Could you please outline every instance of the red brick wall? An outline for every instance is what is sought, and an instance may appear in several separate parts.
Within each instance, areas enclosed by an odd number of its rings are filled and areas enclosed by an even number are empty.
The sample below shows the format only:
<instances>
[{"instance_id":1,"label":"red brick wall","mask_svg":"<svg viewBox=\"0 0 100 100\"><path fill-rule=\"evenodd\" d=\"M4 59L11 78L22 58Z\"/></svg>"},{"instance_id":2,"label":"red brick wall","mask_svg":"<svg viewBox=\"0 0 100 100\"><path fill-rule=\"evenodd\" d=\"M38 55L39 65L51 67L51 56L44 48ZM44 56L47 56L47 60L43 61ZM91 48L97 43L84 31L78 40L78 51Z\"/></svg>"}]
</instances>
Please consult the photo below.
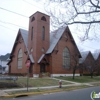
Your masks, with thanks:
<instances>
[{"instance_id":1,"label":"red brick wall","mask_svg":"<svg viewBox=\"0 0 100 100\"><path fill-rule=\"evenodd\" d=\"M69 35L70 34L65 32L62 37L59 41L57 45L54 50L55 50L56 49L58 48L58 52L56 55L55 51L53 51L52 55L51 53L52 59L51 63L52 61L52 73L57 74L70 74L68 73L72 74L72 70L73 72L72 68L68 69L63 68L62 64L63 66L63 51L66 46L69 50L70 54L70 58L71 58L70 61L71 63L70 64L72 65L74 59L71 57L73 55L76 53L78 53L78 52L75 45L73 43ZM64 39L64 34L67 34L68 38L67 42L65 38ZM78 70L75 72L78 73ZM77 57L76 59L78 59Z\"/></svg>"},{"instance_id":2,"label":"red brick wall","mask_svg":"<svg viewBox=\"0 0 100 100\"><path fill-rule=\"evenodd\" d=\"M33 69L32 67L33 71L32 72L36 74L39 74L40 72L40 64L37 63L42 54L46 52L47 51L49 47L50 37L49 38L50 32L49 34L50 30L49 28L50 26L50 21L49 23L50 17L41 13L38 13L38 12L34 14L30 17L29 25L28 42L28 43L29 52L31 48L33 48L33 51L29 53L32 54L35 61L34 65L33 63ZM55 47L53 52L51 53L53 54L46 55L47 58L49 62L49 65L46 66L46 72L50 72L52 74L66 74L71 73L72 75L72 68L68 70L64 69L62 66L63 62L62 64L63 55L62 57L63 49L66 47L68 47L69 50L71 55L75 55L73 54L78 53L77 49L75 45L72 40L72 39L67 31L69 30L66 30L66 33L65 31L62 37L59 41L56 47ZM12 58L12 62L10 63L11 67L11 73L27 73L26 65L25 64L27 57L27 55L23 52L27 50L26 49L24 43L25 42L20 42L22 43L17 43L17 45L16 45L14 50L13 50L12 54L16 56ZM23 54L23 65L22 69L18 69L17 66L17 58L18 52L20 48L22 48ZM45 38L44 42L41 38L42 34L42 29L43 25L45 28ZM33 26L34 28L33 40L31 40L31 30ZM47 21L46 22L42 20L41 19L42 16L46 16L45 17ZM65 38L64 39L64 34L67 34L68 38L67 42ZM33 18L34 15L35 19L33 22L31 22L32 17ZM45 50L45 52L41 52L43 46ZM71 65L73 62L73 60L71 56ZM55 53L55 50L58 49L58 53ZM78 73L78 72L79 71L75 72Z\"/></svg>"},{"instance_id":3,"label":"red brick wall","mask_svg":"<svg viewBox=\"0 0 100 100\"><path fill-rule=\"evenodd\" d=\"M50 32L49 34L50 30L50 17L47 15L43 14L39 12L37 12L30 17L29 26L28 42L28 46L29 50L32 48L33 48L33 52L29 52L32 54L35 61L34 65L33 66L33 72L36 73L40 73L40 65L38 64L37 63L39 59L42 55L43 54L47 51L49 47L50 37L49 38ZM42 29L43 25L45 28L45 40L42 40ZM31 40L31 31L33 26L34 30L33 35L33 40ZM46 21L41 20L41 19L44 15L46 19ZM42 48L46 49L45 50L45 52L42 52ZM34 16L35 20L31 22L31 21Z\"/></svg>"},{"instance_id":4,"label":"red brick wall","mask_svg":"<svg viewBox=\"0 0 100 100\"><path fill-rule=\"evenodd\" d=\"M83 74L90 74L90 71L88 70L88 66L94 67L95 63L95 61L92 54L90 52L83 63L83 67L84 71L83 69Z\"/></svg>"},{"instance_id":5,"label":"red brick wall","mask_svg":"<svg viewBox=\"0 0 100 100\"><path fill-rule=\"evenodd\" d=\"M11 71L10 71L12 74L15 73L13 74L18 73L27 73L26 65L25 64L27 57L27 56L24 52L26 48L25 47L24 42L23 40L20 44L19 41L14 47L14 49L12 53L12 55L14 55L14 57L12 59L12 61L9 66L11 66ZM23 54L23 58L22 69L18 69L17 58L18 60L18 53L19 49L22 49ZM17 41L21 40L19 39L22 38L21 35Z\"/></svg>"},{"instance_id":6,"label":"red brick wall","mask_svg":"<svg viewBox=\"0 0 100 100\"><path fill-rule=\"evenodd\" d=\"M47 51L49 47L50 37L49 38L50 32L49 34L50 30L50 21L49 23L50 17L46 15L39 12L37 12L30 17L29 26L29 32L28 41L28 45L29 51L32 47L33 48L33 52L32 52L35 62L37 62L40 57L43 53L41 50L44 46L45 51ZM42 29L43 25L45 28L45 40L42 40L42 37L41 39L42 35ZM33 38L32 42L30 38L32 37L31 36L31 30L33 26L34 28ZM45 16L46 20L46 21L41 20L41 16L42 17ZM34 16L35 18L35 20L31 22L31 20Z\"/></svg>"}]
</instances>

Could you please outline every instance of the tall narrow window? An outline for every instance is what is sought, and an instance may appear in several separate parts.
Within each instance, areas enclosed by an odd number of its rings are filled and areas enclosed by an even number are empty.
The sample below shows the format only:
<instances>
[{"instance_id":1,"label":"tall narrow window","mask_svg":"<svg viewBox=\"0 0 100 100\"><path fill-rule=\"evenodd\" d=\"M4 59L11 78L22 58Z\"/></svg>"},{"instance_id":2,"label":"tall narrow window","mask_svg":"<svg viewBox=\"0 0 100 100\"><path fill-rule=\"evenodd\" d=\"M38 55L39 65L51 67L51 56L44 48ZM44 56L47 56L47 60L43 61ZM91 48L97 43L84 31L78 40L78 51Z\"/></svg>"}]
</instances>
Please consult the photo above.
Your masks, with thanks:
<instances>
[{"instance_id":1,"label":"tall narrow window","mask_svg":"<svg viewBox=\"0 0 100 100\"><path fill-rule=\"evenodd\" d=\"M43 25L42 30L42 40L45 40L45 27Z\"/></svg>"},{"instance_id":2,"label":"tall narrow window","mask_svg":"<svg viewBox=\"0 0 100 100\"><path fill-rule=\"evenodd\" d=\"M21 48L18 53L18 69L21 69L22 67L22 61L23 57L22 50Z\"/></svg>"},{"instance_id":3,"label":"tall narrow window","mask_svg":"<svg viewBox=\"0 0 100 100\"><path fill-rule=\"evenodd\" d=\"M31 40L33 40L33 28L32 26L31 35Z\"/></svg>"},{"instance_id":4,"label":"tall narrow window","mask_svg":"<svg viewBox=\"0 0 100 100\"><path fill-rule=\"evenodd\" d=\"M70 67L70 53L67 47L65 49L64 47L63 54L63 67L67 69L71 68Z\"/></svg>"}]
</instances>

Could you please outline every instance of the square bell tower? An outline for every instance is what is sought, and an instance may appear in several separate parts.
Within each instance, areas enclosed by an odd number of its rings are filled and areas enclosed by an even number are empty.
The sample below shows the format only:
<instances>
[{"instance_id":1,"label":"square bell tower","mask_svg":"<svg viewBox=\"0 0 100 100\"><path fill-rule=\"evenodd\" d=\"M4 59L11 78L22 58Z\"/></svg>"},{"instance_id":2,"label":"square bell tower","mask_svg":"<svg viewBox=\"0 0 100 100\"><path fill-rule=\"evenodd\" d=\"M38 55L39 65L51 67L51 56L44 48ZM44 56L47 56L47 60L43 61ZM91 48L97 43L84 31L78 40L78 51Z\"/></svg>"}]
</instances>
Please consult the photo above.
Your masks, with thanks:
<instances>
[{"instance_id":1,"label":"square bell tower","mask_svg":"<svg viewBox=\"0 0 100 100\"><path fill-rule=\"evenodd\" d=\"M43 13L37 11L37 12L30 16L29 21L29 25L28 40L28 48L30 52L34 58L35 62L37 62L41 55L44 54L46 54L44 53L48 50L50 42L50 16L47 15Z\"/></svg>"}]
</instances>

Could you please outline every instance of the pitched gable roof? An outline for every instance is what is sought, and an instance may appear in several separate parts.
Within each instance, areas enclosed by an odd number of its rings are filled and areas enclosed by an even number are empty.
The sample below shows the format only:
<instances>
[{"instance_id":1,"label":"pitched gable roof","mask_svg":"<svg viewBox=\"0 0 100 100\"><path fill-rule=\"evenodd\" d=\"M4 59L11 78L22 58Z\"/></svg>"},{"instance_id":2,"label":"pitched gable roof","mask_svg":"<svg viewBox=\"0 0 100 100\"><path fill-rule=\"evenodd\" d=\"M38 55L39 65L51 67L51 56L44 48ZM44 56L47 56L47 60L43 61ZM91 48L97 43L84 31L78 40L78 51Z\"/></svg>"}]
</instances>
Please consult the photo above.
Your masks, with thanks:
<instances>
[{"instance_id":1,"label":"pitched gable roof","mask_svg":"<svg viewBox=\"0 0 100 100\"><path fill-rule=\"evenodd\" d=\"M50 45L46 53L47 54L53 53L52 52L53 50L57 44L59 40L64 32L66 28L67 27L61 27L63 28L59 28L59 29L54 31L50 33ZM40 62L43 58L44 58L45 54L42 54L38 61L39 64Z\"/></svg>"},{"instance_id":2,"label":"pitched gable roof","mask_svg":"<svg viewBox=\"0 0 100 100\"><path fill-rule=\"evenodd\" d=\"M34 63L34 60L32 54L29 53L28 44L28 31L23 29L19 29L23 39L26 47L26 49L28 53L28 55L32 63Z\"/></svg>"},{"instance_id":3,"label":"pitched gable roof","mask_svg":"<svg viewBox=\"0 0 100 100\"><path fill-rule=\"evenodd\" d=\"M97 53L93 53L93 56L95 60L97 60L100 54L99 52Z\"/></svg>"},{"instance_id":4,"label":"pitched gable roof","mask_svg":"<svg viewBox=\"0 0 100 100\"><path fill-rule=\"evenodd\" d=\"M24 41L26 47L27 47L28 41L28 31L23 29L19 29Z\"/></svg>"},{"instance_id":5,"label":"pitched gable roof","mask_svg":"<svg viewBox=\"0 0 100 100\"><path fill-rule=\"evenodd\" d=\"M70 35L73 40L74 40L74 39L71 33L70 32L69 28L67 27L69 26L64 26L66 27L62 27L55 31L50 33L50 46L46 53L47 54L52 53L53 50L57 44L59 40L63 34L66 29L68 29ZM79 53L80 58L81 56L81 55L75 42L76 41L73 41Z\"/></svg>"},{"instance_id":6,"label":"pitched gable roof","mask_svg":"<svg viewBox=\"0 0 100 100\"><path fill-rule=\"evenodd\" d=\"M83 51L85 52L81 52L81 54L82 58L79 59L79 63L83 63L90 52L91 51Z\"/></svg>"},{"instance_id":7,"label":"pitched gable roof","mask_svg":"<svg viewBox=\"0 0 100 100\"><path fill-rule=\"evenodd\" d=\"M63 28L59 28L59 29L55 31L50 34L50 46L46 53L47 54L51 53L58 42L64 32L66 28L67 27L61 27Z\"/></svg>"},{"instance_id":8,"label":"pitched gable roof","mask_svg":"<svg viewBox=\"0 0 100 100\"><path fill-rule=\"evenodd\" d=\"M6 60L10 57L10 53L5 54L7 55L2 55L0 56L0 60L4 61L8 61Z\"/></svg>"},{"instance_id":9,"label":"pitched gable roof","mask_svg":"<svg viewBox=\"0 0 100 100\"><path fill-rule=\"evenodd\" d=\"M60 39L67 27L68 31L70 31L67 25L66 27L62 27L57 30L50 33L50 44L49 48L46 53L47 54L53 53L52 52ZM43 58L45 55L43 53L38 61L39 64L40 62ZM81 57L81 55L79 51L75 42L76 41L73 41L79 53L79 57ZM70 32L69 32L72 39L74 40L74 39Z\"/></svg>"},{"instance_id":10,"label":"pitched gable roof","mask_svg":"<svg viewBox=\"0 0 100 100\"><path fill-rule=\"evenodd\" d=\"M44 58L45 54L42 54L42 55L38 61L39 64L40 62L43 58Z\"/></svg>"},{"instance_id":11,"label":"pitched gable roof","mask_svg":"<svg viewBox=\"0 0 100 100\"><path fill-rule=\"evenodd\" d=\"M28 31L23 29L19 29L18 35L17 36L15 41L16 43L19 33L19 31L21 35L23 39L26 49L28 53L28 55L32 63L34 63L34 61L33 57L29 52L27 44L28 46ZM14 45L11 53L12 53L15 46L15 42Z\"/></svg>"}]
</instances>

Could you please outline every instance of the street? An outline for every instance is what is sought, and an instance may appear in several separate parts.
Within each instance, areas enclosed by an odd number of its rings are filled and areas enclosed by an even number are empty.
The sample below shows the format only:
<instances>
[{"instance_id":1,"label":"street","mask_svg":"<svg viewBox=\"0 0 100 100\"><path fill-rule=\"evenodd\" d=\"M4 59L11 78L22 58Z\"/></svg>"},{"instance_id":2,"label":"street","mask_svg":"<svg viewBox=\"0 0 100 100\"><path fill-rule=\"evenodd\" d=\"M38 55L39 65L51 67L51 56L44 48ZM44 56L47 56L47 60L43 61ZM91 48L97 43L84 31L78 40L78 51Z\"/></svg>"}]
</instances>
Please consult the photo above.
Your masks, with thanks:
<instances>
[{"instance_id":1,"label":"street","mask_svg":"<svg viewBox=\"0 0 100 100\"><path fill-rule=\"evenodd\" d=\"M21 97L17 98L4 99L0 99L1 100L92 100L90 97L91 92L94 91L97 93L99 93L100 91L100 86L96 87L94 87L82 89L70 91L62 92L57 93L45 94L34 96ZM98 99L93 99L96 100L100 100L100 98Z\"/></svg>"}]
</instances>

